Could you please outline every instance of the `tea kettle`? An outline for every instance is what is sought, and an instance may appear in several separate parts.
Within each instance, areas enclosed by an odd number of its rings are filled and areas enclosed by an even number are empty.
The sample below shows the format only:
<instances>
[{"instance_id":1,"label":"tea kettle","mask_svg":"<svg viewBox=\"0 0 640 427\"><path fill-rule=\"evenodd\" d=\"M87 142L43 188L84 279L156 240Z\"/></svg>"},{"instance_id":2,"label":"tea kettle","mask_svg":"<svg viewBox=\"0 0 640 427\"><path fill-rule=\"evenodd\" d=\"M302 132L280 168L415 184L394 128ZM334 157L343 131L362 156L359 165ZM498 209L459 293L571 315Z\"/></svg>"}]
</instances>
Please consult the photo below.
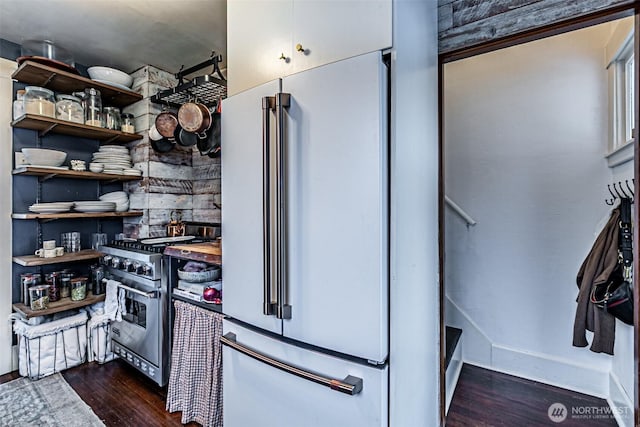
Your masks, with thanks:
<instances>
[{"instance_id":1,"label":"tea kettle","mask_svg":"<svg viewBox=\"0 0 640 427\"><path fill-rule=\"evenodd\" d=\"M167 227L167 237L185 236L185 224L181 221L182 213L178 211L172 211L170 215L171 220Z\"/></svg>"}]
</instances>

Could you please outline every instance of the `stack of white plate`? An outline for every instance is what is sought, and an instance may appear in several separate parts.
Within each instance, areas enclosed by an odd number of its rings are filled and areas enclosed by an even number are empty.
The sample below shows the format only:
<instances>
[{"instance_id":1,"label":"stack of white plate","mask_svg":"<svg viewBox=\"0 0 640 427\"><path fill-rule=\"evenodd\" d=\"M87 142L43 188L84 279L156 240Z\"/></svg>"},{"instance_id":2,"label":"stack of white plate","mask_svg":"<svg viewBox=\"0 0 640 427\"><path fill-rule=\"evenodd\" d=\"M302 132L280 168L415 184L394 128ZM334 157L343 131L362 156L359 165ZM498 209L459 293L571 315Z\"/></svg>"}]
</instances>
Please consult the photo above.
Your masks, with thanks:
<instances>
[{"instance_id":1,"label":"stack of white plate","mask_svg":"<svg viewBox=\"0 0 640 427\"><path fill-rule=\"evenodd\" d=\"M111 212L115 211L116 207L116 203L109 201L74 201L74 210L81 212Z\"/></svg>"},{"instance_id":2,"label":"stack of white plate","mask_svg":"<svg viewBox=\"0 0 640 427\"><path fill-rule=\"evenodd\" d=\"M133 168L127 168L123 170L123 175L134 176L141 176L142 174L142 170L137 169Z\"/></svg>"},{"instance_id":3,"label":"stack of white plate","mask_svg":"<svg viewBox=\"0 0 640 427\"><path fill-rule=\"evenodd\" d=\"M44 214L49 213L57 213L70 211L74 204L74 202L53 202L49 203L37 203L30 206L29 209L31 212L42 213Z\"/></svg>"},{"instance_id":4,"label":"stack of white plate","mask_svg":"<svg viewBox=\"0 0 640 427\"><path fill-rule=\"evenodd\" d=\"M104 164L104 168L103 173L107 173L123 175L125 169L130 169L132 165L131 162L131 157L127 148L122 146L110 145L106 145L100 147L98 152L93 153L92 162Z\"/></svg>"},{"instance_id":5,"label":"stack of white plate","mask_svg":"<svg viewBox=\"0 0 640 427\"><path fill-rule=\"evenodd\" d=\"M115 207L116 212L121 212L128 211L129 207L129 201L128 194L123 191L115 191L117 192L106 193L99 197L100 201L110 202L114 202L116 205L116 209Z\"/></svg>"}]
</instances>

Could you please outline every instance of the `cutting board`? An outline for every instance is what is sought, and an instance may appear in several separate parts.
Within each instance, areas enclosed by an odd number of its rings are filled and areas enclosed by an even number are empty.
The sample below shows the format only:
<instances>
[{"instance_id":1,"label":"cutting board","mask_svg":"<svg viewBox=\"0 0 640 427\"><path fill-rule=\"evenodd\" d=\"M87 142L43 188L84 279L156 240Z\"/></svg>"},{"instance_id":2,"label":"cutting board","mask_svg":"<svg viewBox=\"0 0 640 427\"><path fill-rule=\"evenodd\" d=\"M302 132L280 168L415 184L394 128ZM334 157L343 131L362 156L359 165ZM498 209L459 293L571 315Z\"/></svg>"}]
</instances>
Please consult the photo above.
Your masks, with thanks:
<instances>
[{"instance_id":1,"label":"cutting board","mask_svg":"<svg viewBox=\"0 0 640 427\"><path fill-rule=\"evenodd\" d=\"M178 258L217 264L221 264L221 256L222 252L220 243L206 243L186 244L169 246L165 249L164 254Z\"/></svg>"}]
</instances>

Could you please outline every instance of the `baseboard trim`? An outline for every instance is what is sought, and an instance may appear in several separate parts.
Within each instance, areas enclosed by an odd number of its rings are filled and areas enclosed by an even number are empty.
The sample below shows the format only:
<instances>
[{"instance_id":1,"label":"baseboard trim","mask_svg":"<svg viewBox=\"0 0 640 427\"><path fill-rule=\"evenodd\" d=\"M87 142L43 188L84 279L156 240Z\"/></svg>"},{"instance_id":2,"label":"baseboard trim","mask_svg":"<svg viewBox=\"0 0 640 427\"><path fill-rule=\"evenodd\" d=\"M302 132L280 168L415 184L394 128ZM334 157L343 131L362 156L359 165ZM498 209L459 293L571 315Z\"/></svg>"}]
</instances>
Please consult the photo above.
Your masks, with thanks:
<instances>
[{"instance_id":1,"label":"baseboard trim","mask_svg":"<svg viewBox=\"0 0 640 427\"><path fill-rule=\"evenodd\" d=\"M470 360L464 360L465 363L523 378L605 399L609 396L609 371L594 370L593 367L577 364L567 360L549 357L548 355L525 352L503 346L492 345L492 359L489 365ZM554 380L549 380L548 372L554 372Z\"/></svg>"},{"instance_id":2,"label":"baseboard trim","mask_svg":"<svg viewBox=\"0 0 640 427\"><path fill-rule=\"evenodd\" d=\"M460 376L463 364L461 345L457 345L445 374L445 397L446 399L445 414L448 413L449 408Z\"/></svg>"}]
</instances>

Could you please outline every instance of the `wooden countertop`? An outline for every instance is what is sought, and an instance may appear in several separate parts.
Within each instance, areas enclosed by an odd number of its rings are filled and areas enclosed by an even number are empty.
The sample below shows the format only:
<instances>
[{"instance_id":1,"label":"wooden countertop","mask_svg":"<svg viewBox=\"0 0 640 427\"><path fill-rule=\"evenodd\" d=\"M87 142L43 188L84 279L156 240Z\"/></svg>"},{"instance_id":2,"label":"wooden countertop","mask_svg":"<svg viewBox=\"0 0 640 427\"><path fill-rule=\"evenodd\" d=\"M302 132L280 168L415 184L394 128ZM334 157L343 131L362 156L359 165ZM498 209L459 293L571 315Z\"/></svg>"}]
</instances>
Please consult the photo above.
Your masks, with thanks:
<instances>
[{"instance_id":1,"label":"wooden countertop","mask_svg":"<svg viewBox=\"0 0 640 427\"><path fill-rule=\"evenodd\" d=\"M222 263L221 256L222 254L220 242L211 242L209 243L205 243L185 244L169 246L165 248L164 254L170 256L177 258L204 262L219 265Z\"/></svg>"}]
</instances>

